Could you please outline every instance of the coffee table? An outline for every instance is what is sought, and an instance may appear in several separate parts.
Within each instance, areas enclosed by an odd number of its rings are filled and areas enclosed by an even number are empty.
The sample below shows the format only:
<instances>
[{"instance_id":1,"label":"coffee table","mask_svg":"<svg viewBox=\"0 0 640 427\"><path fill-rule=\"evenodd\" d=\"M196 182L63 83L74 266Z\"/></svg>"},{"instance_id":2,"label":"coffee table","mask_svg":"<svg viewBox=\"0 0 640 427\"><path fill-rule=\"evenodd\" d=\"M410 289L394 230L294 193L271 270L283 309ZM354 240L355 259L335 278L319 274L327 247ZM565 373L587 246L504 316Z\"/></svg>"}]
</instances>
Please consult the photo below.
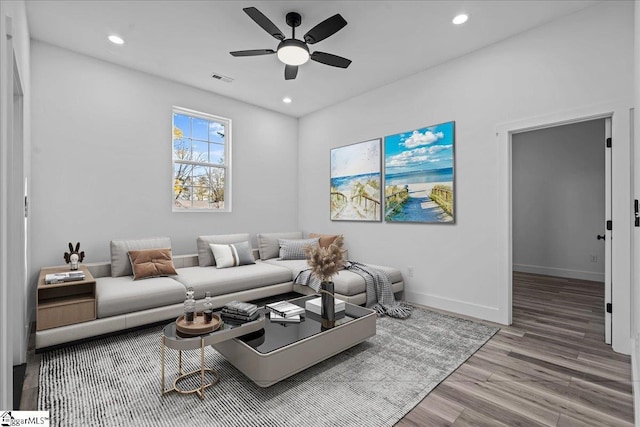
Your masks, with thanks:
<instances>
[{"instance_id":1,"label":"coffee table","mask_svg":"<svg viewBox=\"0 0 640 427\"><path fill-rule=\"evenodd\" d=\"M240 325L235 325L223 323L218 330L205 334L193 336L181 335L177 330L175 321L165 326L162 332L161 357L161 395L174 391L183 394L196 393L203 401L205 389L217 383L220 378L218 372L214 369L205 367L204 350L206 346L254 332L263 328L265 324L265 316L261 315L257 320ZM174 380L172 388L166 388L165 379L165 347L171 348L178 351L178 377ZM200 349L200 369L188 372L184 372L182 368L182 351ZM199 386L192 389L184 389L179 386L180 381L199 374L200 379ZM213 380L205 382L205 376L207 372L213 375ZM220 315L219 311L216 316Z\"/></svg>"},{"instance_id":2,"label":"coffee table","mask_svg":"<svg viewBox=\"0 0 640 427\"><path fill-rule=\"evenodd\" d=\"M376 312L370 309L346 303L344 315L336 319L335 327L323 330L319 316L307 311L304 321L297 323L289 323L283 324L266 320L263 329L250 334L219 342L212 345L229 362L260 387L267 387L333 356L366 340L376 334ZM289 300L292 303L304 307L307 300L317 298L317 294Z\"/></svg>"}]
</instances>

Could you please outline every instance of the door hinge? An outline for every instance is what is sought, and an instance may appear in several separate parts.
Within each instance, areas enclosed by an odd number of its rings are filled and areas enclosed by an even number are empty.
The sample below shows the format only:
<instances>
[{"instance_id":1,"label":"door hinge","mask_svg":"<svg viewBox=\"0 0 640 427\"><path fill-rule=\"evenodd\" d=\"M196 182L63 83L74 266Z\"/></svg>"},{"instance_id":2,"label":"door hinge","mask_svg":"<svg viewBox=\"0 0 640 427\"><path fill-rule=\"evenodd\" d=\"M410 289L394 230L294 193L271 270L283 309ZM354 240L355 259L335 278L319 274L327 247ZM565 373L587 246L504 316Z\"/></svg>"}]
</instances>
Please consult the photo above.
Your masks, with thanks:
<instances>
[{"instance_id":1,"label":"door hinge","mask_svg":"<svg viewBox=\"0 0 640 427\"><path fill-rule=\"evenodd\" d=\"M611 148L612 146L612 138L608 137L610 138L606 138L606 146L607 148Z\"/></svg>"},{"instance_id":2,"label":"door hinge","mask_svg":"<svg viewBox=\"0 0 640 427\"><path fill-rule=\"evenodd\" d=\"M612 305L611 303L607 303L606 306L606 312L608 313L612 313Z\"/></svg>"},{"instance_id":3,"label":"door hinge","mask_svg":"<svg viewBox=\"0 0 640 427\"><path fill-rule=\"evenodd\" d=\"M612 222L611 220L607 220L606 223L606 229L610 231L612 230Z\"/></svg>"},{"instance_id":4,"label":"door hinge","mask_svg":"<svg viewBox=\"0 0 640 427\"><path fill-rule=\"evenodd\" d=\"M635 227L640 227L640 220L639 203L638 199L635 199L634 202L634 214L635 218L634 223Z\"/></svg>"}]
</instances>

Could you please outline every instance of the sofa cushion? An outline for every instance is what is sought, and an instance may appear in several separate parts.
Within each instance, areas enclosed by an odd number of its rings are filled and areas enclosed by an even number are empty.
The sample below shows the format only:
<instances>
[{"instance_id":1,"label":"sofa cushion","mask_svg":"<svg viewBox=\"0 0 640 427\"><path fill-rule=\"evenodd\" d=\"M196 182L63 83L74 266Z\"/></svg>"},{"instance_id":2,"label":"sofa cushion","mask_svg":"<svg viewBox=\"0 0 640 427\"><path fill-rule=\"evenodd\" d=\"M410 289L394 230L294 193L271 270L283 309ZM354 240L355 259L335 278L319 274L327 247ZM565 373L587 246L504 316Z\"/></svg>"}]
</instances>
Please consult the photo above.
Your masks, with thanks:
<instances>
[{"instance_id":1,"label":"sofa cushion","mask_svg":"<svg viewBox=\"0 0 640 427\"><path fill-rule=\"evenodd\" d=\"M263 233L257 234L258 246L260 257L261 260L265 260L278 257L280 247L277 239L302 239L302 232L283 232L281 233Z\"/></svg>"},{"instance_id":2,"label":"sofa cushion","mask_svg":"<svg viewBox=\"0 0 640 427\"><path fill-rule=\"evenodd\" d=\"M179 269L179 275L174 278L187 287L193 287L196 299L204 298L206 292L210 291L212 296L216 296L276 284L292 281L292 275L289 269L260 262L253 264L240 266L232 268L220 269L212 267L191 267Z\"/></svg>"},{"instance_id":3,"label":"sofa cushion","mask_svg":"<svg viewBox=\"0 0 640 427\"><path fill-rule=\"evenodd\" d=\"M223 268L234 267L244 265L254 264L255 262L249 242L245 241L246 242L228 244L224 245L218 244L209 244L210 247L215 259L217 268Z\"/></svg>"},{"instance_id":4,"label":"sofa cushion","mask_svg":"<svg viewBox=\"0 0 640 427\"><path fill-rule=\"evenodd\" d=\"M330 235L314 233L310 233L308 238L319 238L319 243L320 247L327 248L330 246L339 235Z\"/></svg>"},{"instance_id":5,"label":"sofa cushion","mask_svg":"<svg viewBox=\"0 0 640 427\"><path fill-rule=\"evenodd\" d=\"M279 258L283 260L306 260L307 258L304 249L309 246L314 247L319 246L319 238L310 238L308 239L278 239L280 248L279 253Z\"/></svg>"},{"instance_id":6,"label":"sofa cushion","mask_svg":"<svg viewBox=\"0 0 640 427\"><path fill-rule=\"evenodd\" d=\"M139 250L129 251L129 256L132 267L134 280L138 280L146 278L175 275L178 274L176 271L172 261L171 249L148 249L146 250Z\"/></svg>"},{"instance_id":7,"label":"sofa cushion","mask_svg":"<svg viewBox=\"0 0 640 427\"><path fill-rule=\"evenodd\" d=\"M215 259L211 250L210 244L227 244L238 243L250 240L250 235L247 233L242 233L238 234L214 235L198 236L197 239L198 263L200 267L204 267L216 265Z\"/></svg>"},{"instance_id":8,"label":"sofa cushion","mask_svg":"<svg viewBox=\"0 0 640 427\"><path fill-rule=\"evenodd\" d=\"M135 282L131 276L114 278L108 277L96 278L97 317L101 318L179 303L184 301L186 291L184 286L172 278L164 277L152 278Z\"/></svg>"},{"instance_id":9,"label":"sofa cushion","mask_svg":"<svg viewBox=\"0 0 640 427\"><path fill-rule=\"evenodd\" d=\"M310 268L306 260L283 260L277 258L271 259L264 261L264 263L285 268L290 271L294 280L300 272Z\"/></svg>"},{"instance_id":10,"label":"sofa cushion","mask_svg":"<svg viewBox=\"0 0 640 427\"><path fill-rule=\"evenodd\" d=\"M341 270L332 278L335 288L335 292L347 296L351 296L366 292L366 285L365 281L359 274L346 270ZM286 260L272 259L264 262L270 264L287 268L291 271L294 278L302 271L310 268L305 260ZM367 264L372 267L384 271L390 279L391 283L402 282L402 276L400 270L390 267Z\"/></svg>"},{"instance_id":11,"label":"sofa cushion","mask_svg":"<svg viewBox=\"0 0 640 427\"><path fill-rule=\"evenodd\" d=\"M128 253L131 250L136 250L162 248L171 248L171 241L169 237L161 237L157 238L138 239L124 240L112 240L110 244L111 254L111 273L112 277L131 276L133 275L132 269Z\"/></svg>"}]
</instances>

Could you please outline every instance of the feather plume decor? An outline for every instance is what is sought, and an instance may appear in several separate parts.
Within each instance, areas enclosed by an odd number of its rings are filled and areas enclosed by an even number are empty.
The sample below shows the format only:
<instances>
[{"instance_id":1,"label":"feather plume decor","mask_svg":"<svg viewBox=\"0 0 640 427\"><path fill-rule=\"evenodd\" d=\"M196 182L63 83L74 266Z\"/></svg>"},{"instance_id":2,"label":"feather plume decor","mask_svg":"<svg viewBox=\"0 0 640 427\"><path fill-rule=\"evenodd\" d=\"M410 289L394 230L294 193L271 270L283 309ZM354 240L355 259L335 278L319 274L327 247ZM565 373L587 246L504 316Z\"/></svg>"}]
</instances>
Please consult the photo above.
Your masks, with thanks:
<instances>
[{"instance_id":1,"label":"feather plume decor","mask_svg":"<svg viewBox=\"0 0 640 427\"><path fill-rule=\"evenodd\" d=\"M339 270L343 268L343 235L336 238L331 245L325 248L319 246L308 246L304 248L305 253L307 257L307 262L310 267L312 272L319 280L328 282Z\"/></svg>"}]
</instances>

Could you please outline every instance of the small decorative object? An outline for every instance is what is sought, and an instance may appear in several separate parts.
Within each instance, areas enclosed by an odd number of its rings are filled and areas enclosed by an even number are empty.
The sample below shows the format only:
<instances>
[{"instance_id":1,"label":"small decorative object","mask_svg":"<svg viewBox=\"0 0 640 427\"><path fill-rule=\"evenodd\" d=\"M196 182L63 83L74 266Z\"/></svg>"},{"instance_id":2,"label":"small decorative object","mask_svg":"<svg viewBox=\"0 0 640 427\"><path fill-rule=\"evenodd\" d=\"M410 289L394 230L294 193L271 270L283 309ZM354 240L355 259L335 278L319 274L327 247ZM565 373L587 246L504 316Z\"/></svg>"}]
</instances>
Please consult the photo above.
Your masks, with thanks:
<instances>
[{"instance_id":1,"label":"small decorative object","mask_svg":"<svg viewBox=\"0 0 640 427\"><path fill-rule=\"evenodd\" d=\"M321 315L323 328L333 328L335 324L334 285L331 279L343 266L343 236L338 236L329 247L325 248L318 246L310 246L305 248L305 253L308 258L308 264L311 268L311 272L317 279L321 281Z\"/></svg>"},{"instance_id":2,"label":"small decorative object","mask_svg":"<svg viewBox=\"0 0 640 427\"><path fill-rule=\"evenodd\" d=\"M190 323L194 321L196 302L194 298L194 291L192 288L188 288L186 292L186 298L184 302L184 318L186 323Z\"/></svg>"},{"instance_id":3,"label":"small decorative object","mask_svg":"<svg viewBox=\"0 0 640 427\"><path fill-rule=\"evenodd\" d=\"M334 283L330 281L322 281L320 290L321 294L321 311L322 327L326 328L330 328L334 327L335 321L335 306L334 287Z\"/></svg>"},{"instance_id":4,"label":"small decorative object","mask_svg":"<svg viewBox=\"0 0 640 427\"><path fill-rule=\"evenodd\" d=\"M71 242L69 242L69 252L65 252L64 257L67 264L70 264L70 270L78 270L79 266L79 263L83 261L84 257L84 251L80 252L80 242L76 243L75 250Z\"/></svg>"},{"instance_id":5,"label":"small decorative object","mask_svg":"<svg viewBox=\"0 0 640 427\"><path fill-rule=\"evenodd\" d=\"M212 320L206 323L204 316L197 314L192 321L188 322L184 315L179 316L176 322L176 328L179 333L178 336L196 336L210 333L219 329L221 325L222 321L216 314L212 314Z\"/></svg>"},{"instance_id":6,"label":"small decorative object","mask_svg":"<svg viewBox=\"0 0 640 427\"><path fill-rule=\"evenodd\" d=\"M384 146L385 218L387 222L455 223L454 171L455 167L455 122L451 121L423 128L396 134L385 137Z\"/></svg>"},{"instance_id":7,"label":"small decorative object","mask_svg":"<svg viewBox=\"0 0 640 427\"><path fill-rule=\"evenodd\" d=\"M204 316L205 323L208 323L212 321L213 315L213 305L211 301L211 296L210 292L206 292L203 312Z\"/></svg>"},{"instance_id":8,"label":"small decorative object","mask_svg":"<svg viewBox=\"0 0 640 427\"><path fill-rule=\"evenodd\" d=\"M340 221L381 221L381 138L331 149L330 167L331 165L330 216L331 220Z\"/></svg>"}]
</instances>

